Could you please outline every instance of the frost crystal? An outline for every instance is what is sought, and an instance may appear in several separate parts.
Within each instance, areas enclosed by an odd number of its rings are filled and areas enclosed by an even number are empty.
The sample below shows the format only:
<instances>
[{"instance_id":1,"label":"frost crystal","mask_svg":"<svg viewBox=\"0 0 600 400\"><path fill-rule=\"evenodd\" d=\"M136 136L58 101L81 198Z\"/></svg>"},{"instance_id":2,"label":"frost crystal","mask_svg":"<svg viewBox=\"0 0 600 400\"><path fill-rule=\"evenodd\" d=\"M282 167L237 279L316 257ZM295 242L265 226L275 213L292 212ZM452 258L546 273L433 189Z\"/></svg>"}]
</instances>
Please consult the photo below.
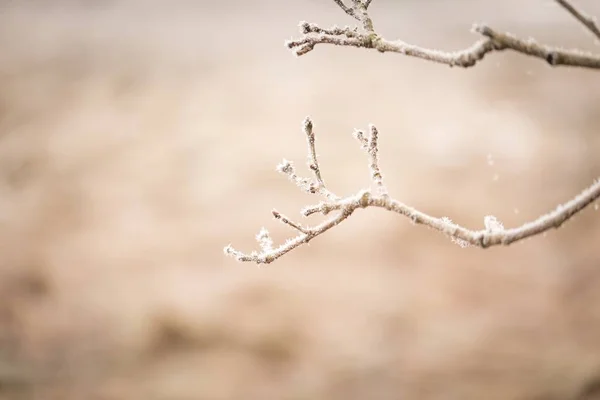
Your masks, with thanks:
<instances>
[{"instance_id":1,"label":"frost crystal","mask_svg":"<svg viewBox=\"0 0 600 400\"><path fill-rule=\"evenodd\" d=\"M272 248L273 242L267 229L263 227L259 232L256 237L256 239L259 243L261 247L264 251L268 251L272 250Z\"/></svg>"},{"instance_id":2,"label":"frost crystal","mask_svg":"<svg viewBox=\"0 0 600 400\"><path fill-rule=\"evenodd\" d=\"M292 162L285 159L284 159L276 168L278 172L288 175L293 174L294 172L294 168Z\"/></svg>"},{"instance_id":3,"label":"frost crystal","mask_svg":"<svg viewBox=\"0 0 600 400\"><path fill-rule=\"evenodd\" d=\"M488 232L496 232L503 231L504 227L502 223L494 216L490 215L484 217L484 223L485 227Z\"/></svg>"},{"instance_id":4,"label":"frost crystal","mask_svg":"<svg viewBox=\"0 0 600 400\"><path fill-rule=\"evenodd\" d=\"M457 238L450 234L449 236L452 242L463 248L469 247L470 245L468 242L462 239ZM451 228L456 227L456 223L455 225L450 218L446 217L441 217L441 221L451 227Z\"/></svg>"}]
</instances>

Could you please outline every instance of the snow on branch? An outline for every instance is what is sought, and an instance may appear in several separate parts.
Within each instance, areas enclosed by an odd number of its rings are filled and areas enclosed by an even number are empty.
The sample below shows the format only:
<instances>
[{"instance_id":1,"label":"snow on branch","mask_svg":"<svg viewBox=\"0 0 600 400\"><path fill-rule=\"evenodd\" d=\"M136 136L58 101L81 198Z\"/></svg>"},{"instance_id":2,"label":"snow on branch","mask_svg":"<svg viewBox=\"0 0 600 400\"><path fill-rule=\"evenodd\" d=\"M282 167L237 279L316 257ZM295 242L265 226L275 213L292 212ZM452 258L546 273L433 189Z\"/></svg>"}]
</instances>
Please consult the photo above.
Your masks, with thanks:
<instances>
[{"instance_id":1,"label":"snow on branch","mask_svg":"<svg viewBox=\"0 0 600 400\"><path fill-rule=\"evenodd\" d=\"M448 52L425 48L398 40L387 40L376 33L372 20L367 11L371 1L352 0L352 7L347 6L340 0L334 0L344 11L362 24L362 33L357 26L353 28L347 27L341 28L336 26L326 29L307 22L300 22L300 30L303 35L300 39L287 41L286 46L294 51L296 55L300 56L312 51L317 44L331 44L335 45L374 49L380 52L393 52L451 66L456 66L465 68L473 66L484 58L487 54L495 51L510 50L529 56L543 59L552 66L563 66L580 67L592 69L600 69L600 55L577 49L565 49L541 44L532 39L521 39L509 33L500 32L484 24L475 24L471 31L484 36L468 48L458 51ZM594 18L588 16L579 10L567 0L554 0L571 14L596 36L600 39L600 30Z\"/></svg>"},{"instance_id":2,"label":"snow on branch","mask_svg":"<svg viewBox=\"0 0 600 400\"><path fill-rule=\"evenodd\" d=\"M304 132L307 137L309 158L309 167L313 172L314 178L302 178L297 175L294 166L290 161L285 160L276 168L303 190L310 193L321 195L326 199L317 204L305 207L301 212L306 217L316 214L328 215L334 213L330 218L315 226L305 226L297 222L275 210L272 211L274 218L296 231L298 235L274 249L272 240L266 228L262 228L256 238L262 250L246 254L235 249L230 245L224 248L225 254L235 257L238 261L247 261L262 264L271 263L292 250L308 242L343 222L357 210L372 207L383 208L411 219L413 223L427 226L444 234L463 247L471 245L485 248L496 245L506 245L559 227L570 218L600 197L600 180L597 180L573 199L533 221L516 228L507 229L493 216L485 216L483 230L472 230L456 224L446 217L439 218L427 214L390 197L384 184L378 157L378 129L373 125L369 126L368 134L359 130L355 131L354 135L368 156L372 182L377 190L375 194L369 189L363 189L352 195L340 198L326 188L318 163L312 121L307 117L304 122Z\"/></svg>"}]
</instances>

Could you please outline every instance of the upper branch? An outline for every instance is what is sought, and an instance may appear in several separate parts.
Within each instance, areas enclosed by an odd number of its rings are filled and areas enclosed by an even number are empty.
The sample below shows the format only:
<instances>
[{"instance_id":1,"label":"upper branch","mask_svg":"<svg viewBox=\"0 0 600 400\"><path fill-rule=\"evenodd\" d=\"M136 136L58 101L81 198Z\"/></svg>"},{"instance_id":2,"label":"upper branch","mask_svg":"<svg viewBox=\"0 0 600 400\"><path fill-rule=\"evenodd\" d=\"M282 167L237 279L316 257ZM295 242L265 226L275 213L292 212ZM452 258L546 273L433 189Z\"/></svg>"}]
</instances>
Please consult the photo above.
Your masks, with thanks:
<instances>
[{"instance_id":1,"label":"upper branch","mask_svg":"<svg viewBox=\"0 0 600 400\"><path fill-rule=\"evenodd\" d=\"M484 58L486 54L494 51L511 50L529 56L543 59L553 66L567 66L600 69L600 55L587 52L577 49L565 49L541 44L532 39L525 40L508 33L501 33L485 25L475 25L473 31L485 37L464 50L449 52L425 48L398 40L390 41L379 36L374 30L372 21L367 11L368 2L355 1L358 5L350 9L345 6L341 5L342 9L350 11L352 16L363 23L364 33L359 32L357 28L352 29L348 27L342 28L336 27L325 29L313 24L301 21L300 28L303 35L300 39L287 41L286 45L299 56L310 52L318 44L332 44L340 46L345 46L374 49L380 52L393 52L451 66L471 67ZM600 36L600 31L592 18L584 15L570 4L567 0L555 0L575 16L594 33ZM339 5L342 1L335 0Z\"/></svg>"}]
</instances>

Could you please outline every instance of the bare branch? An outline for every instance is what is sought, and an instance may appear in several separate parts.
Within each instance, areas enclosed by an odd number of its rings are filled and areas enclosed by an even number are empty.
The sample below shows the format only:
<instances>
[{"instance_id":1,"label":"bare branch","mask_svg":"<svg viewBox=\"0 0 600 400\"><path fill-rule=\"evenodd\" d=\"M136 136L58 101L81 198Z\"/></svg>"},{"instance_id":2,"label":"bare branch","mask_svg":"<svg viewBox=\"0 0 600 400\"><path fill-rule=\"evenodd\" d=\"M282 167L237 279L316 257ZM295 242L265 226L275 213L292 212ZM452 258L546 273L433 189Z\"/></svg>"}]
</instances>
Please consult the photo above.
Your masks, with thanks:
<instances>
[{"instance_id":1,"label":"bare branch","mask_svg":"<svg viewBox=\"0 0 600 400\"><path fill-rule=\"evenodd\" d=\"M277 167L277 171L285 175L300 188L304 191L308 193L317 193L318 191L317 185L316 185L308 179L299 177L296 173L293 163L289 161L284 159Z\"/></svg>"},{"instance_id":2,"label":"bare branch","mask_svg":"<svg viewBox=\"0 0 600 400\"><path fill-rule=\"evenodd\" d=\"M370 163L371 178L373 182L377 186L380 195L387 196L388 192L386 188L383 183L383 178L380 170L378 156L378 132L376 127L372 123L369 127L370 135L368 142L367 152L368 152Z\"/></svg>"},{"instance_id":3,"label":"bare branch","mask_svg":"<svg viewBox=\"0 0 600 400\"><path fill-rule=\"evenodd\" d=\"M263 228L257 237L263 251L245 254L229 246L224 249L225 253L241 261L250 261L260 264L272 262L294 249L320 235L347 219L356 209L371 207L383 208L409 218L413 223L427 226L444 234L463 247L470 245L485 248L496 245L507 245L526 238L537 235L553 228L559 228L563 223L595 201L600 198L600 180L596 181L573 199L533 221L516 228L507 229L493 216L485 216L483 230L471 230L456 224L446 217L438 218L429 215L390 197L383 184L378 158L378 132L375 126L369 125L370 135L368 139L364 137L364 133L358 130L353 133L368 154L372 179L380 193L374 196L369 190L362 190L354 195L343 198L337 198L304 208L302 212L306 217L318 213L327 215L334 211L338 214L313 227L306 228L273 210L273 216L301 233L273 250L268 234ZM309 146L309 153L316 154L313 146ZM325 192L318 192L327 197ZM312 122L311 129L304 129L312 132Z\"/></svg>"},{"instance_id":4,"label":"bare branch","mask_svg":"<svg viewBox=\"0 0 600 400\"><path fill-rule=\"evenodd\" d=\"M304 234L309 234L311 231L304 228L299 224L291 220L277 211L276 210L272 210L272 215L273 213L274 218L291 227Z\"/></svg>"},{"instance_id":5,"label":"bare branch","mask_svg":"<svg viewBox=\"0 0 600 400\"><path fill-rule=\"evenodd\" d=\"M409 218L412 222L430 227L449 236L466 242L471 245L485 248L496 245L507 245L526 238L537 235L553 228L558 228L575 214L581 211L600 197L600 180L596 180L593 184L567 203L560 205L553 211L519 227L506 230L494 216L487 216L484 220L485 229L475 231L455 224L446 218L437 218L426 214L396 200L383 196L372 196L368 192L352 197L353 201L345 200L339 203L324 203L311 209L306 213L313 214L319 212L329 212L345 207L349 203L356 203L356 197L360 196L367 203L361 208L372 207L384 208Z\"/></svg>"},{"instance_id":6,"label":"bare branch","mask_svg":"<svg viewBox=\"0 0 600 400\"><path fill-rule=\"evenodd\" d=\"M322 178L318 161L315 144L315 135L313 131L313 126L312 122L309 117L306 117L303 123L303 130L307 138L308 145L309 149L309 157L308 166L314 173L317 182L316 186L318 191L323 195L329 199L335 199L338 197L328 190Z\"/></svg>"},{"instance_id":7,"label":"bare branch","mask_svg":"<svg viewBox=\"0 0 600 400\"><path fill-rule=\"evenodd\" d=\"M351 196L340 198L326 188L318 162L312 121L307 117L302 126L308 142L308 165L315 175L314 179L298 177L291 161L285 160L276 168L303 190L313 194L321 194L326 200L303 209L302 214L306 217L319 213L326 216L333 212L334 216L313 227L305 227L274 210L272 216L300 233L275 249L272 240L267 230L263 228L256 237L261 248L260 252L243 253L228 245L224 252L240 261L251 261L259 264L270 263L343 222L357 209L371 207L383 208L409 218L413 223L427 226L448 236L454 242L463 247L471 245L485 248L496 245L506 245L559 227L576 214L600 198L600 180L595 181L573 199L535 220L516 228L505 229L502 223L490 215L484 217L484 230L471 230L456 224L446 217L437 218L420 211L390 197L384 184L378 157L379 150L378 129L370 124L368 133L355 129L354 136L368 155L371 179L378 193L374 195L370 190L362 190ZM335 26L327 29L305 22L300 23L303 38L285 43L299 56L312 51L317 44L328 44L375 49L380 52L393 52L451 66L471 67L493 51L512 50L521 54L542 59L554 66L573 66L600 70L600 56L576 49L570 50L541 44L532 39L524 40L511 34L498 32L485 25L475 25L472 31L484 36L470 47L460 51L448 52L424 48L397 40L389 42L375 32L372 21L367 11L372 0L350 0L354 6L349 7L341 0L334 0L338 6L348 14L362 23L363 34L356 28L340 28ZM600 30L593 19L577 9L567 0L555 0L599 38Z\"/></svg>"},{"instance_id":8,"label":"bare branch","mask_svg":"<svg viewBox=\"0 0 600 400\"><path fill-rule=\"evenodd\" d=\"M353 136L358 140L361 145L361 148L366 151L368 150L369 144L369 140L364 136L364 132L360 130L356 130L353 132Z\"/></svg>"},{"instance_id":9,"label":"bare branch","mask_svg":"<svg viewBox=\"0 0 600 400\"><path fill-rule=\"evenodd\" d=\"M368 0L364 2L361 0L351 0L354 6L350 7L346 6L342 0L334 0L337 5L346 13L362 23L365 30L369 32L373 32L373 25L372 21L367 12L368 7L372 0Z\"/></svg>"},{"instance_id":10,"label":"bare branch","mask_svg":"<svg viewBox=\"0 0 600 400\"><path fill-rule=\"evenodd\" d=\"M291 49L299 56L310 52L318 44L331 44L341 46L375 49L380 52L393 52L451 66L457 66L465 68L473 66L490 52L505 50L511 50L521 54L546 60L551 66L567 66L600 69L600 55L594 54L577 49L566 49L541 44L532 39L524 40L511 34L498 32L485 25L475 25L473 31L486 37L477 41L470 47L459 51L449 52L426 48L406 43L400 40L390 41L381 37L375 32L365 4L359 3L363 6L354 9L353 14L361 13L362 17L356 18L363 22L364 33L360 33L357 29L343 28L323 29L314 24L303 22L301 26L302 38L285 42L286 46ZM593 31L597 28L592 19L583 15L564 0L557 0L561 4L565 3L564 7L584 19L586 25Z\"/></svg>"},{"instance_id":11,"label":"bare branch","mask_svg":"<svg viewBox=\"0 0 600 400\"><path fill-rule=\"evenodd\" d=\"M349 15L356 19L358 19L358 18L355 13L353 8L349 7L344 4L342 0L334 0L337 5L345 12Z\"/></svg>"},{"instance_id":12,"label":"bare branch","mask_svg":"<svg viewBox=\"0 0 600 400\"><path fill-rule=\"evenodd\" d=\"M340 212L335 216L325 221L318 225L308 229L302 228L304 230L300 235L288 240L277 248L266 251L262 249L261 253L254 251L249 254L245 254L235 249L230 244L223 249L225 254L233 257L242 262L253 262L259 264L269 264L294 249L309 242L314 238L324 233L330 229L336 226L349 217L356 208L355 204L347 204L342 207L343 201L338 202ZM286 219L285 223L294 227L299 225ZM278 219L282 218L280 213L277 217L274 212L274 216Z\"/></svg>"},{"instance_id":13,"label":"bare branch","mask_svg":"<svg viewBox=\"0 0 600 400\"><path fill-rule=\"evenodd\" d=\"M573 16L587 28L600 40L600 30L594 17L587 15L578 9L567 0L556 0L558 4L564 8Z\"/></svg>"},{"instance_id":14,"label":"bare branch","mask_svg":"<svg viewBox=\"0 0 600 400\"><path fill-rule=\"evenodd\" d=\"M519 39L513 35L506 33L499 33L484 25L474 27L476 31L489 38L494 43L494 50L499 50L510 49L522 54L546 60L550 65L555 66L561 65L594 69L600 69L600 55L596 55L591 53L576 49L569 50L543 45L538 43L532 39L526 41Z\"/></svg>"}]
</instances>

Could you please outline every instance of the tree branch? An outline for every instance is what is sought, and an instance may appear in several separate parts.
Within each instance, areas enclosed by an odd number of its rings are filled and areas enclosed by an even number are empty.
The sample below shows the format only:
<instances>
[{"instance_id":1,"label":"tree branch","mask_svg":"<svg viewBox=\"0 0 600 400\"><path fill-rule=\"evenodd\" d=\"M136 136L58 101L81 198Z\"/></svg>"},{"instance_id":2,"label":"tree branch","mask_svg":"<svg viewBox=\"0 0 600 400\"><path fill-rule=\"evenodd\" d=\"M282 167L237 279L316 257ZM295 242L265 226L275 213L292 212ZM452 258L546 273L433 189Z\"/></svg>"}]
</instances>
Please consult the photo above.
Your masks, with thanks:
<instances>
[{"instance_id":1,"label":"tree branch","mask_svg":"<svg viewBox=\"0 0 600 400\"><path fill-rule=\"evenodd\" d=\"M374 30L372 21L367 11L367 6L359 2L363 6L352 8L353 16L363 23L364 33L359 32L357 28L351 29L350 27L340 28L336 26L327 29L305 22L300 22L300 30L303 35L301 39L287 41L286 46L294 51L296 55L300 56L312 51L317 44L331 44L341 46L375 49L380 52L393 52L451 66L457 66L465 68L473 66L488 54L494 51L511 50L521 54L546 60L552 66L567 66L600 69L600 55L594 54L577 49L566 49L541 44L532 39L524 40L511 34L498 32L486 25L475 25L472 30L485 37L476 42L468 48L459 51L449 52L425 48L398 40L390 41L379 36ZM592 18L584 15L576 9L566 0L555 0L575 16L594 33L600 33ZM363 17L357 17L360 11Z\"/></svg>"},{"instance_id":2,"label":"tree branch","mask_svg":"<svg viewBox=\"0 0 600 400\"><path fill-rule=\"evenodd\" d=\"M356 18L356 16L354 12L354 9L345 5L342 0L334 0L337 5L346 13L354 18Z\"/></svg>"},{"instance_id":3,"label":"tree branch","mask_svg":"<svg viewBox=\"0 0 600 400\"><path fill-rule=\"evenodd\" d=\"M413 223L424 225L445 234L462 247L471 245L485 248L496 245L507 245L560 226L600 197L600 180L595 181L573 199L535 220L516 228L505 229L502 223L490 215L484 217L484 230L471 230L456 224L446 217L437 218L415 209L390 197L384 184L379 162L378 129L373 125L369 125L368 134L360 130L355 130L354 135L368 156L372 182L378 191L375 195L369 190L361 190L353 195L342 198L338 197L326 187L318 162L312 121L307 117L303 124L303 131L307 138L308 148L308 168L313 171L314 179L298 177L291 161L284 160L276 169L305 192L322 195L326 201L304 208L301 213L306 217L316 214L328 215L333 212L337 214L315 226L305 227L273 209L274 218L300 233L275 249L268 230L262 228L256 238L262 250L246 254L235 249L230 245L225 247L224 253L239 260L265 264L270 263L343 222L359 208L376 207L388 210L409 218ZM533 39L523 40L511 34L498 32L485 25L475 25L473 31L484 36L470 47L460 51L448 52L424 48L397 40L389 41L379 36L367 11L372 0L352 0L352 7L348 7L343 0L333 0L343 11L362 23L363 33L357 28L340 28L336 26L326 29L303 21L300 25L303 38L285 43L299 56L312 51L317 44L329 44L376 49L380 52L393 52L451 66L472 67L489 53L508 49L529 56L543 59L553 66L567 66L600 69L600 56L576 49L570 50L540 44ZM563 7L600 39L600 31L593 18L586 15L573 6L568 0L555 0Z\"/></svg>"},{"instance_id":4,"label":"tree branch","mask_svg":"<svg viewBox=\"0 0 600 400\"><path fill-rule=\"evenodd\" d=\"M600 30L594 17L586 15L586 14L579 10L567 0L555 0L571 14L588 29L600 40Z\"/></svg>"},{"instance_id":5,"label":"tree branch","mask_svg":"<svg viewBox=\"0 0 600 400\"><path fill-rule=\"evenodd\" d=\"M302 188L311 187L316 189L308 192L323 195L328 200L305 208L301 212L306 217L316 214L329 215L332 211L338 214L313 227L305 227L274 210L273 214L276 219L301 233L276 248L272 248L272 241L267 230L263 228L257 236L262 251L246 254L235 249L230 245L225 247L224 252L240 261L247 261L259 264L268 264L338 225L352 215L357 209L372 207L383 208L411 219L413 223L427 226L444 234L463 247L471 245L486 248L497 245L507 245L560 226L574 215L581 211L600 197L600 180L597 180L573 199L533 221L516 228L506 229L494 216L485 216L483 230L471 230L456 224L446 217L437 218L429 215L390 197L384 185L378 158L378 131L375 126L370 125L368 138L361 130L354 131L354 135L368 155L372 183L378 188L379 194L374 194L369 190L361 190L355 194L344 198L327 195L331 192L318 189L324 187L318 168L311 168L316 175L316 182L306 178L298 178L289 161L285 161L278 167L279 171L287 176ZM304 131L309 143L309 157L313 165L318 165L311 122L308 117L304 123Z\"/></svg>"}]
</instances>

